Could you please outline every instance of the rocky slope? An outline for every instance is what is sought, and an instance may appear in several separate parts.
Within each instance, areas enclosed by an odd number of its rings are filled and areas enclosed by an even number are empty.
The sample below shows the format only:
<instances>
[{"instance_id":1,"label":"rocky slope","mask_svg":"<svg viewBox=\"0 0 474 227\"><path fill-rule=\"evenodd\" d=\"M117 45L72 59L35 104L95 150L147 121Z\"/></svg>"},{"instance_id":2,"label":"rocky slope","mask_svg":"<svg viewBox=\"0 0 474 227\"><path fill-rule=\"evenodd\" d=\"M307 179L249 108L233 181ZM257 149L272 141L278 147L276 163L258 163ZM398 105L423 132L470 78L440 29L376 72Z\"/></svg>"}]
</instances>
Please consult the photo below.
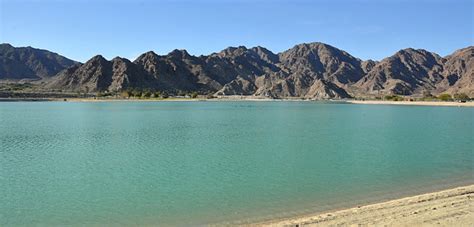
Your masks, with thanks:
<instances>
[{"instance_id":1,"label":"rocky slope","mask_svg":"<svg viewBox=\"0 0 474 227\"><path fill-rule=\"evenodd\" d=\"M387 58L376 64L368 71L366 75L353 86L353 92L361 94L388 94L411 95L425 91L429 91L434 90L436 86L443 78L442 74L443 70L443 64L445 60L436 54L423 50L417 50L409 48L399 51L392 56Z\"/></svg>"},{"instance_id":2,"label":"rocky slope","mask_svg":"<svg viewBox=\"0 0 474 227\"><path fill-rule=\"evenodd\" d=\"M77 63L76 62L52 52L45 50L37 49L30 47L22 47L16 48L8 44L0 44L0 79L10 79L14 80L19 79L41 79L50 77L55 75L59 72Z\"/></svg>"},{"instance_id":3,"label":"rocky slope","mask_svg":"<svg viewBox=\"0 0 474 227\"><path fill-rule=\"evenodd\" d=\"M470 97L474 97L474 47L470 47L461 49L450 55L445 58L444 69L442 75L442 80L437 86L437 92L444 92L452 94L457 93L464 93L470 96Z\"/></svg>"},{"instance_id":4,"label":"rocky slope","mask_svg":"<svg viewBox=\"0 0 474 227\"><path fill-rule=\"evenodd\" d=\"M46 85L47 88L58 89L68 91L91 92L105 91L116 92L131 88L139 88L143 89L148 88L154 89L158 87L156 81L140 67L126 59L118 57L108 61L100 55L97 55L84 64L77 64L59 73L51 82Z\"/></svg>"},{"instance_id":5,"label":"rocky slope","mask_svg":"<svg viewBox=\"0 0 474 227\"><path fill-rule=\"evenodd\" d=\"M474 80L473 63L474 47L464 48L444 58L434 53L425 50L408 48L399 51L393 55L378 62L370 60L363 61L344 51L323 43L298 44L287 51L276 54L262 47L247 48L243 46L233 47L205 56L193 56L184 50L175 50L166 55L158 55L152 51L144 53L132 62L126 59L117 57L109 61L98 55L83 64L75 64L61 71L55 76L49 79L44 87L50 89L67 91L96 92L104 91L115 92L130 89L165 91L169 93L190 92L195 91L202 94L231 95L251 95L277 98L296 97L312 99L336 99L353 97L380 96L390 94L418 96L428 93L436 94L445 93L465 93L474 97ZM48 78L54 71L31 74L26 73L30 68L19 67L8 60L3 60L0 69L10 69L10 78ZM57 70L71 62L55 60L59 66L50 68ZM63 57L54 55L56 60Z\"/></svg>"},{"instance_id":6,"label":"rocky slope","mask_svg":"<svg viewBox=\"0 0 474 227\"><path fill-rule=\"evenodd\" d=\"M277 65L281 70L276 73L268 75L271 79L266 81L270 81L271 85L266 84L261 88L257 94L268 94L273 97L302 97L319 99L322 98L348 98L351 96L342 88L348 86L359 80L363 76L363 72L360 60L343 51L329 45L321 43L312 43L308 44L301 44L279 54Z\"/></svg>"}]
</instances>

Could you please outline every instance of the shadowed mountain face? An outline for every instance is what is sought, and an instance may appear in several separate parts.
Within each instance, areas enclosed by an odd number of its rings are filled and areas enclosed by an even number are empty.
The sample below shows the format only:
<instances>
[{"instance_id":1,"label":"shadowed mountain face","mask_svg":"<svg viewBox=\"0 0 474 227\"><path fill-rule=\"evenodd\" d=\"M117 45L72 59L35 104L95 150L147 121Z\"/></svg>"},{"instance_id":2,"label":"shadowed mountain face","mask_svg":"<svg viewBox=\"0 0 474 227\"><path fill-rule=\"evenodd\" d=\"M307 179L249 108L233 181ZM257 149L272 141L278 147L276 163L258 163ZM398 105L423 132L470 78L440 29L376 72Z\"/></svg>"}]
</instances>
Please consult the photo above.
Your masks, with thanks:
<instances>
[{"instance_id":1,"label":"shadowed mountain face","mask_svg":"<svg viewBox=\"0 0 474 227\"><path fill-rule=\"evenodd\" d=\"M97 92L103 91L116 92L129 89L154 90L165 91L171 93L196 91L202 94L233 95L251 95L277 98L298 97L313 99L325 99L392 94L405 95L420 95L426 92L434 94L463 92L474 96L473 59L474 47L464 48L444 58L424 50L404 49L379 62L370 60L362 61L344 51L323 43L311 43L298 45L277 55L262 47L247 48L243 46L233 47L205 56L192 56L184 50L175 50L166 55L158 55L152 51L144 53L132 62L126 59L117 57L109 61L98 55L83 64L72 64L47 81L45 89L57 89L66 91ZM3 58L0 70L9 69L9 78L48 78L53 71L31 74L32 68L22 67L11 59L18 59L13 57ZM48 59L63 59L54 61L59 65L65 65L66 58L50 53ZM3 49L21 49L2 44ZM4 57L10 51L0 50ZM8 56L14 56L11 52Z\"/></svg>"},{"instance_id":2,"label":"shadowed mountain face","mask_svg":"<svg viewBox=\"0 0 474 227\"><path fill-rule=\"evenodd\" d=\"M434 89L436 84L443 79L442 75L444 59L437 55L424 50L404 49L392 56L383 60L371 68L367 73L353 88L362 94L372 94L379 93L390 94L411 95L416 93L420 93L425 90L430 91Z\"/></svg>"},{"instance_id":3,"label":"shadowed mountain face","mask_svg":"<svg viewBox=\"0 0 474 227\"><path fill-rule=\"evenodd\" d=\"M456 93L463 93L467 94L471 97L474 97L474 47L472 46L467 48L461 49L450 55L446 57L446 62L444 63L443 80L437 85L437 89L439 92L446 91L451 94Z\"/></svg>"},{"instance_id":4,"label":"shadowed mountain face","mask_svg":"<svg viewBox=\"0 0 474 227\"><path fill-rule=\"evenodd\" d=\"M138 57L133 63L142 70L145 74L150 75L157 85L156 89L170 91L176 90L189 91L207 90L207 86L213 87L215 82L204 75L202 75L202 60L196 57L190 55L184 50L175 50L165 56L159 56L153 52L148 52Z\"/></svg>"},{"instance_id":5,"label":"shadowed mountain face","mask_svg":"<svg viewBox=\"0 0 474 227\"><path fill-rule=\"evenodd\" d=\"M24 47L16 48L8 44L0 44L0 79L41 79L50 77L55 75L59 72L77 63L69 59L54 53L44 50L37 49L29 47Z\"/></svg>"},{"instance_id":6,"label":"shadowed mountain face","mask_svg":"<svg viewBox=\"0 0 474 227\"><path fill-rule=\"evenodd\" d=\"M97 55L82 65L78 64L71 67L59 73L51 82L46 85L47 88L62 89L60 90L73 91L90 92L107 91L116 92L130 88L157 88L157 84L155 80L140 67L126 59L117 57L109 61L99 55Z\"/></svg>"},{"instance_id":7,"label":"shadowed mountain face","mask_svg":"<svg viewBox=\"0 0 474 227\"><path fill-rule=\"evenodd\" d=\"M311 43L309 44L300 44L280 54L279 53L281 65L289 71L293 75L302 77L307 76L316 79L323 79L337 84L341 86L353 83L359 80L364 74L362 69L360 60L343 51L326 44L320 43Z\"/></svg>"},{"instance_id":8,"label":"shadowed mountain face","mask_svg":"<svg viewBox=\"0 0 474 227\"><path fill-rule=\"evenodd\" d=\"M360 60L343 51L329 45L321 43L311 43L309 44L301 44L279 54L279 63L277 64L281 70L279 72L269 75L271 78L271 86L265 85L259 92L264 95L268 94L274 97L302 97L319 99L322 98L346 98L350 97L343 88L359 80L363 75L363 71L360 65Z\"/></svg>"}]
</instances>

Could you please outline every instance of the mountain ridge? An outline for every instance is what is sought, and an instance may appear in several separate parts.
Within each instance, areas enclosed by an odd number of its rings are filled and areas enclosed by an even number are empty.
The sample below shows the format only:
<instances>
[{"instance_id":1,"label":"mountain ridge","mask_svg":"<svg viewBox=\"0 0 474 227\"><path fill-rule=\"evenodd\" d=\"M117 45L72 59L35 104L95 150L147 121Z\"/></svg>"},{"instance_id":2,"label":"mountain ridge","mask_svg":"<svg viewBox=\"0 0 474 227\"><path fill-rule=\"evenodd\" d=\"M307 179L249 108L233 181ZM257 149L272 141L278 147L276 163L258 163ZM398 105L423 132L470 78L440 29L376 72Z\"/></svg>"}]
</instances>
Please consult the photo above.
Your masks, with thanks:
<instances>
[{"instance_id":1,"label":"mountain ridge","mask_svg":"<svg viewBox=\"0 0 474 227\"><path fill-rule=\"evenodd\" d=\"M164 91L171 94L181 91L220 95L251 95L275 98L296 97L312 99L339 99L343 98L388 95L420 96L424 94L465 93L474 97L474 47L470 46L456 51L448 56L442 57L435 53L423 49L405 48L379 61L361 60L345 51L321 42L298 44L289 49L276 54L261 46L248 48L244 46L228 47L221 51L207 55L194 56L183 50L176 49L165 55L159 55L152 51L145 52L132 61L119 57L108 60L100 55L95 56L85 63L70 62L54 75L38 76L34 78L46 81L42 88L78 92L118 92L131 89L159 91ZM16 68L6 60L0 68ZM19 68L17 74L12 77L20 80L23 72ZM0 57L5 55L2 48L0 48ZM11 51L12 46L5 47ZM2 75L0 70L0 80Z\"/></svg>"},{"instance_id":2,"label":"mountain ridge","mask_svg":"<svg viewBox=\"0 0 474 227\"><path fill-rule=\"evenodd\" d=\"M55 75L61 71L79 62L77 62L53 52L46 50L29 47L14 47L7 43L2 43L0 46L0 79L43 79L51 77Z\"/></svg>"}]
</instances>

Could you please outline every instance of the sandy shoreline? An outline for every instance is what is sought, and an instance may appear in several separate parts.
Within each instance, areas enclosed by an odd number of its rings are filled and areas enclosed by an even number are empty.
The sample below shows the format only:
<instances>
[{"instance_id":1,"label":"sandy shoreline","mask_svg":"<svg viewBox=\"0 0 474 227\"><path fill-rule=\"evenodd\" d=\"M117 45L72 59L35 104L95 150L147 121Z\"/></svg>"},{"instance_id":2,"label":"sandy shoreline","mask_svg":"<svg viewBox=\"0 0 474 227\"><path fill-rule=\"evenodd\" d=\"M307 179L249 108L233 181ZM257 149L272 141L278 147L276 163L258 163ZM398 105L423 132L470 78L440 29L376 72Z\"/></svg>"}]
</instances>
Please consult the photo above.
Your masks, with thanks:
<instances>
[{"instance_id":1,"label":"sandy shoreline","mask_svg":"<svg viewBox=\"0 0 474 227\"><path fill-rule=\"evenodd\" d=\"M390 101L372 100L368 101L354 100L349 100L348 103L357 104L373 104L400 105L412 105L433 106L448 106L469 107L474 107L474 102L467 102L463 103L459 102L454 102L434 101Z\"/></svg>"},{"instance_id":2,"label":"sandy shoreline","mask_svg":"<svg viewBox=\"0 0 474 227\"><path fill-rule=\"evenodd\" d=\"M292 218L280 221L257 224L254 226L341 226L361 225L378 226L430 226L434 225L445 226L474 226L474 185L470 185L441 191L414 196L363 206L331 212L304 216L305 217Z\"/></svg>"},{"instance_id":3,"label":"sandy shoreline","mask_svg":"<svg viewBox=\"0 0 474 227\"><path fill-rule=\"evenodd\" d=\"M164 99L162 98L138 99L108 98L0 98L0 102L25 101L41 101L64 102L182 102L180 101L189 102L198 102L207 101L212 102L241 101L264 102L286 101L307 102L329 102L340 103L357 104L380 105L407 105L430 106L444 106L467 107L474 107L474 101L462 103L461 102L429 101L393 101L371 100L361 101L363 100L312 100L296 98L292 99L276 99L247 96L230 96L228 97L222 97L210 99L202 98L182 98L172 97Z\"/></svg>"}]
</instances>

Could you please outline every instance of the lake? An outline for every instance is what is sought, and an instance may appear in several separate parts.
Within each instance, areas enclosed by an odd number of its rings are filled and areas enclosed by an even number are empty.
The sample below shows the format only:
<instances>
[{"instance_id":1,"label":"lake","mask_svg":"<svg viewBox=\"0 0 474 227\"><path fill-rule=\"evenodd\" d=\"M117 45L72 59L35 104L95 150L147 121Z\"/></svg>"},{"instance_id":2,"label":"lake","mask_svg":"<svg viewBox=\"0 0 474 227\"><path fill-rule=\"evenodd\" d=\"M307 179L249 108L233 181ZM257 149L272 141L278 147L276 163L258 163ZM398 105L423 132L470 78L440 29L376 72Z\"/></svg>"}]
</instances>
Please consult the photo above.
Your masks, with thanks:
<instances>
[{"instance_id":1,"label":"lake","mask_svg":"<svg viewBox=\"0 0 474 227\"><path fill-rule=\"evenodd\" d=\"M22 102L0 103L0 226L31 225L203 225L211 223L245 223L280 218L352 206L461 185L474 183L474 108L378 105L363 105L339 103L278 101L261 102Z\"/></svg>"}]
</instances>

